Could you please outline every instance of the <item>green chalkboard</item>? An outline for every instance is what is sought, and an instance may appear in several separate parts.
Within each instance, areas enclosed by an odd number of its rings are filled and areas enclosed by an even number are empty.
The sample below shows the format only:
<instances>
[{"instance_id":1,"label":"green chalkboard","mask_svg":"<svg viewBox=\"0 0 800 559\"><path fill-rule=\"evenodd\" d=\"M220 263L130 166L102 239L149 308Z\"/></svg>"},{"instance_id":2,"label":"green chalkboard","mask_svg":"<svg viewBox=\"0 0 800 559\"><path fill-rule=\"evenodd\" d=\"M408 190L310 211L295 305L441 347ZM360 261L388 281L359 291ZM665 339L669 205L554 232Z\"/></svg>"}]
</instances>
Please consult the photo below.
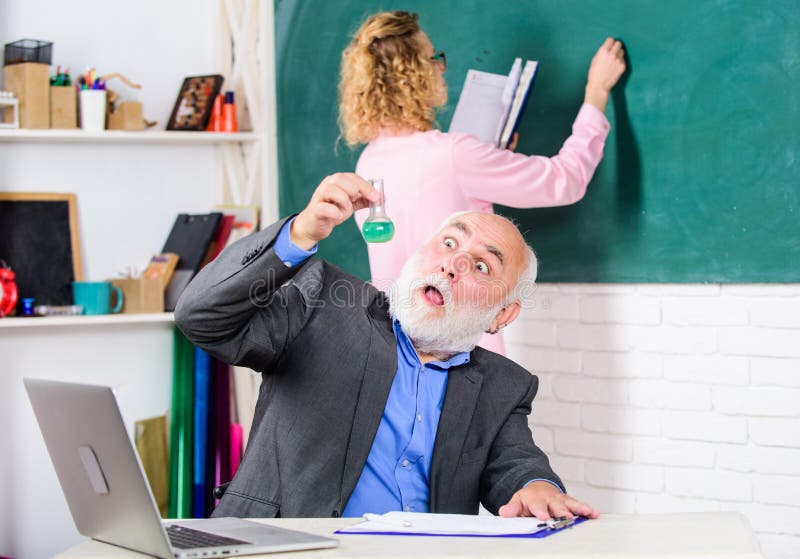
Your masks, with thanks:
<instances>
[{"instance_id":1,"label":"green chalkboard","mask_svg":"<svg viewBox=\"0 0 800 559\"><path fill-rule=\"evenodd\" d=\"M276 6L277 86L281 213L300 211L318 182L330 172L353 170L358 154L342 144L335 153L339 56L353 31L368 13L389 9L415 10L436 48L447 51L450 102L438 120L446 131L468 68L505 74L515 56L540 59L539 75L520 128L519 152L554 155L567 135L582 100L588 61L608 34L625 41L630 70L615 91L607 111L612 127L603 160L582 202L563 208L516 210L497 206L496 210L517 220L540 258L540 280L569 282L800 282L800 2L789 0L698 1L694 0L564 0L499 2L471 0L456 2L410 0L405 2L278 0ZM320 246L321 255L363 278L369 275L365 248L352 219Z\"/></svg>"}]
</instances>

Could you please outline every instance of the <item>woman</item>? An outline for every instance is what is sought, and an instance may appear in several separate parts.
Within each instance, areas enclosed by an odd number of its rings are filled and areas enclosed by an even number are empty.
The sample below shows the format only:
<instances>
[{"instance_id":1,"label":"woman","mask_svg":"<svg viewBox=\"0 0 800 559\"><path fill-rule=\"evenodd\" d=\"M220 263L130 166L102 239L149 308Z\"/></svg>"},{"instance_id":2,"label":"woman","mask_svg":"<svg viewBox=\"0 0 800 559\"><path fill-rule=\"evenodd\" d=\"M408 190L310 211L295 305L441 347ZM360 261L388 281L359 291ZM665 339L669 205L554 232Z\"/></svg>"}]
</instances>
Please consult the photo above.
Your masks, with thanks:
<instances>
[{"instance_id":1,"label":"woman","mask_svg":"<svg viewBox=\"0 0 800 559\"><path fill-rule=\"evenodd\" d=\"M513 153L514 141L507 151L462 133L445 133L435 128L435 113L448 99L443 73L447 67L443 52L438 53L417 23L418 15L399 11L374 14L365 20L342 55L339 121L343 139L351 147L367 143L357 163L356 173L365 178L384 179L388 213L395 225L395 238L388 243L368 245L372 282L384 290L396 279L409 256L431 236L451 213L467 210L493 212L492 203L521 208L557 206L579 202L602 156L604 144L610 127L604 113L611 90L625 69L622 45L609 37L595 54L588 73L584 102L574 123L573 132L554 158ZM479 345L503 353L502 340L484 336ZM368 209L355 213L359 228L367 216Z\"/></svg>"}]
</instances>

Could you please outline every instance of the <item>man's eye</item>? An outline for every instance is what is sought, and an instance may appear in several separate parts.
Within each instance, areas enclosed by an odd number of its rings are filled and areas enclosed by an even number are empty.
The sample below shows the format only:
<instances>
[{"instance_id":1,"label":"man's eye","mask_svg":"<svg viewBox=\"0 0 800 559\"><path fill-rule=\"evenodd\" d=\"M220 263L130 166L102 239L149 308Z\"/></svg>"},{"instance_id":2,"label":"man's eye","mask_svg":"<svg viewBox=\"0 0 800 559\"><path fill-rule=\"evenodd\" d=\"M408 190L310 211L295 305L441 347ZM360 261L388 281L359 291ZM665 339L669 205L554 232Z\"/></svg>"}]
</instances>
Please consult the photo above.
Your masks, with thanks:
<instances>
[{"instance_id":1,"label":"man's eye","mask_svg":"<svg viewBox=\"0 0 800 559\"><path fill-rule=\"evenodd\" d=\"M456 243L454 239L450 238L445 238L443 242L443 244L447 247L452 249L456 247Z\"/></svg>"},{"instance_id":2,"label":"man's eye","mask_svg":"<svg viewBox=\"0 0 800 559\"><path fill-rule=\"evenodd\" d=\"M476 268L480 273L484 274L488 274L489 272L489 267L486 263L482 261L478 261L477 263L476 261Z\"/></svg>"}]
</instances>

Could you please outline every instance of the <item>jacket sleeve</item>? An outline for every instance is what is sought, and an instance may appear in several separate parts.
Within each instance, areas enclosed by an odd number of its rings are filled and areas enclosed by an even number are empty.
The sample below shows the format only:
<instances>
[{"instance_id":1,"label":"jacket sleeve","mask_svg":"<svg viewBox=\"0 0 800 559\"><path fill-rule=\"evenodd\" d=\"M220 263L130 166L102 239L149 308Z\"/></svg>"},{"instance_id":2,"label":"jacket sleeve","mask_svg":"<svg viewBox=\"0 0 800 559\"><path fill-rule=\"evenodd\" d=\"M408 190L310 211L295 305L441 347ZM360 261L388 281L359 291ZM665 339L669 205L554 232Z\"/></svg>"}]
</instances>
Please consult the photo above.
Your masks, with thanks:
<instances>
[{"instance_id":1,"label":"jacket sleeve","mask_svg":"<svg viewBox=\"0 0 800 559\"><path fill-rule=\"evenodd\" d=\"M574 122L572 134L564 143L558 154L554 157L530 156L497 148L470 135L453 134L452 159L453 172L459 186L464 194L472 198L519 208L547 207L573 204L581 199L603 155L604 144L610 128L608 121L604 114L592 105L584 104Z\"/></svg>"},{"instance_id":2,"label":"jacket sleeve","mask_svg":"<svg viewBox=\"0 0 800 559\"><path fill-rule=\"evenodd\" d=\"M202 269L182 293L175 310L175 323L191 342L226 363L245 366L257 371L264 371L280 356L288 344L306 324L314 305L309 303L309 292L301 290L291 279L314 268L319 275L322 268L317 260L314 265L308 262L295 267L288 267L276 255L272 246L286 220L282 220L262 231L241 239L222 252L217 258Z\"/></svg>"},{"instance_id":3,"label":"jacket sleeve","mask_svg":"<svg viewBox=\"0 0 800 559\"><path fill-rule=\"evenodd\" d=\"M532 375L528 389L506 421L495 438L481 480L481 502L493 514L497 514L499 508L507 503L516 491L520 490L528 481L535 479L545 479L553 482L565 491L563 483L550 466L549 461L544 452L535 445L528 423L528 418L531 411L531 403L538 389L538 378Z\"/></svg>"}]
</instances>

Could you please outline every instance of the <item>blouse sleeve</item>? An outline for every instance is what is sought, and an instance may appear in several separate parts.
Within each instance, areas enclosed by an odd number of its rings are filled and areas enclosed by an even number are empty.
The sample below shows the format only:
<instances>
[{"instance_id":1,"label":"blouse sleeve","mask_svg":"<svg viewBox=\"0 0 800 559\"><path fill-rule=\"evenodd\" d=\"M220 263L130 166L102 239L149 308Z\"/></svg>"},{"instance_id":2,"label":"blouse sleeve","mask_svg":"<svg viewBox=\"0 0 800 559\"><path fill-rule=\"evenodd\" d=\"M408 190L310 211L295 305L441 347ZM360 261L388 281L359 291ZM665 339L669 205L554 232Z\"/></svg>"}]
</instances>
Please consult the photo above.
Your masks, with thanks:
<instances>
[{"instance_id":1,"label":"blouse sleeve","mask_svg":"<svg viewBox=\"0 0 800 559\"><path fill-rule=\"evenodd\" d=\"M592 105L584 103L573 125L572 134L564 143L557 156L551 157L525 155L498 148L465 134L454 134L452 149L453 172L463 193L472 198L519 208L560 206L575 203L582 198L598 164L602 158L604 145L610 126L604 114Z\"/></svg>"}]
</instances>

